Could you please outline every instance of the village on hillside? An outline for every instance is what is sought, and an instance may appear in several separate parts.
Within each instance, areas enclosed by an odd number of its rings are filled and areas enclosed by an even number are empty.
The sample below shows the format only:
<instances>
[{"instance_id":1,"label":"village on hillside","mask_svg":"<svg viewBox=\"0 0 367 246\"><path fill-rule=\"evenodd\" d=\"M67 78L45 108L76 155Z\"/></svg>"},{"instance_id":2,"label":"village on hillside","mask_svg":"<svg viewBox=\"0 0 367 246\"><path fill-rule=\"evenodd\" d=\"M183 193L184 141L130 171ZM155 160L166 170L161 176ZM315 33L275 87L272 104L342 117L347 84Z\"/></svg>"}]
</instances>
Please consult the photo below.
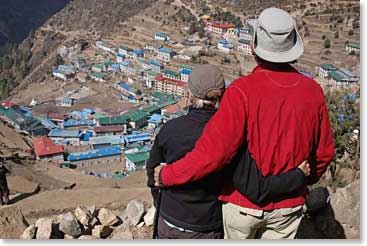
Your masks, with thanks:
<instances>
[{"instance_id":1,"label":"village on hillside","mask_svg":"<svg viewBox=\"0 0 367 246\"><path fill-rule=\"evenodd\" d=\"M10 101L0 101L0 118L15 128L18 132L31 136L33 140L33 149L29 149L29 155L35 159L58 167L74 169L83 174L103 178L121 179L145 167L154 140L161 127L168 121L185 114L189 106L187 84L192 68L203 53L214 59L219 59L224 64L228 63L227 54L252 58L251 45L256 18L247 19L243 26L238 26L234 23L225 23L218 21L209 14L198 17L204 25L203 33L212 35L214 42L195 35L187 35L183 40L179 40L173 35L161 31L144 34L151 40L140 47L133 46L102 39L97 39L85 48L81 42L68 42L58 48L54 69L45 75L60 82L63 95L52 100L40 102L38 98L32 98L28 105L19 105ZM302 70L302 74L314 78L324 87L334 90L351 87L359 84L359 74L347 67L338 67L325 62L317 67L318 72ZM345 56L359 55L360 49L359 42L351 40L345 43ZM70 87L70 82L80 84L78 88ZM232 78L227 78L226 85L230 85ZM91 97L96 100L85 101L85 97ZM107 91L107 95L100 96L99 92ZM96 88L92 92L89 88ZM73 106L77 104L77 109Z\"/></svg>"}]
</instances>

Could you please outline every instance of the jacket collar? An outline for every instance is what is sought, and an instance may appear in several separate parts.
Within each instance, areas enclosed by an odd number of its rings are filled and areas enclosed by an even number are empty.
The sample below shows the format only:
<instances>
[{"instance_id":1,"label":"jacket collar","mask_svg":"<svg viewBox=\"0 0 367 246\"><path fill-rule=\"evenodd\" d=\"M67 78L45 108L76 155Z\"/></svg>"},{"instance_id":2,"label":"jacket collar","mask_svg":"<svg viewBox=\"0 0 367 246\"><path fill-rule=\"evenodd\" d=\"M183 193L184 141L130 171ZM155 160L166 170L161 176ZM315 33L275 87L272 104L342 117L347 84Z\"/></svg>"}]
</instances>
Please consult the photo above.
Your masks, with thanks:
<instances>
[{"instance_id":1,"label":"jacket collar","mask_svg":"<svg viewBox=\"0 0 367 246\"><path fill-rule=\"evenodd\" d=\"M205 123L209 121L211 118L217 111L216 109L198 109L191 107L190 107L187 115L192 119L197 121Z\"/></svg>"},{"instance_id":2,"label":"jacket collar","mask_svg":"<svg viewBox=\"0 0 367 246\"><path fill-rule=\"evenodd\" d=\"M268 71L273 72L271 71L278 72L287 72L298 73L298 71L289 64L270 65L267 64L259 64L253 69L252 73L255 73L263 71Z\"/></svg>"}]
</instances>

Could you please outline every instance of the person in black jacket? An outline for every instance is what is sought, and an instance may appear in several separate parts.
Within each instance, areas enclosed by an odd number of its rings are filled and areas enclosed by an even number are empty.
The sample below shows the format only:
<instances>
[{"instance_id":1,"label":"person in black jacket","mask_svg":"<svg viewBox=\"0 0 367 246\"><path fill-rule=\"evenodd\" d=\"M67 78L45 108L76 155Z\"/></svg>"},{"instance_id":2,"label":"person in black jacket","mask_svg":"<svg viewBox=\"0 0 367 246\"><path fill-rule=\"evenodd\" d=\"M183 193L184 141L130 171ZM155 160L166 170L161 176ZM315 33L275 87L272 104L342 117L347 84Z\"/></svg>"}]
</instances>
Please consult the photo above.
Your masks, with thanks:
<instances>
[{"instance_id":1,"label":"person in black jacket","mask_svg":"<svg viewBox=\"0 0 367 246\"><path fill-rule=\"evenodd\" d=\"M215 114L221 97L225 90L224 78L218 67L208 64L196 66L193 70L188 83L191 100L193 104L190 108L188 114L172 120L166 123L157 135L151 151L147 165L148 185L151 189L155 205L157 209L157 215L158 220L155 225L155 230L159 239L219 239L223 238L222 203L217 198L222 188L222 175L226 175L225 171L214 173L198 181L162 190L154 185L154 168L163 163L172 163L183 157L194 148L196 142L201 135L210 118ZM305 161L300 167L283 174L276 176L263 177L256 164L247 151L239 152L233 161L233 165L240 165L244 168L239 171L248 173L239 183L247 187L241 190L249 195L249 199L253 199L258 203L264 203L280 195L291 192L300 187L304 184L305 175L309 174L309 166Z\"/></svg>"},{"instance_id":2,"label":"person in black jacket","mask_svg":"<svg viewBox=\"0 0 367 246\"><path fill-rule=\"evenodd\" d=\"M0 205L7 205L9 202L9 192L6 175L10 171L4 165L0 163Z\"/></svg>"}]
</instances>

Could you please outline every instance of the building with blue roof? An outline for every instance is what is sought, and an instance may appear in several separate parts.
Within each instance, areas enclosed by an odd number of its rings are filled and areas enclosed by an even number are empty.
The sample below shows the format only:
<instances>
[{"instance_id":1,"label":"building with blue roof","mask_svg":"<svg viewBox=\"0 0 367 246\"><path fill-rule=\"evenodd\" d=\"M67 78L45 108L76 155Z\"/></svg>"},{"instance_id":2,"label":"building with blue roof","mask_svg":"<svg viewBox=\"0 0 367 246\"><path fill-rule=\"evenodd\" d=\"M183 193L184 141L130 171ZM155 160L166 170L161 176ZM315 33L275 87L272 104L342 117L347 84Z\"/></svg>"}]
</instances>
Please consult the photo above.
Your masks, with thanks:
<instances>
[{"instance_id":1,"label":"building with blue roof","mask_svg":"<svg viewBox=\"0 0 367 246\"><path fill-rule=\"evenodd\" d=\"M166 41L170 39L168 35L164 33L160 32L156 32L154 36L154 39L160 41Z\"/></svg>"},{"instance_id":2,"label":"building with blue roof","mask_svg":"<svg viewBox=\"0 0 367 246\"><path fill-rule=\"evenodd\" d=\"M85 108L81 111L86 113L90 114L88 115L95 114L95 110L89 108Z\"/></svg>"},{"instance_id":3,"label":"building with blue roof","mask_svg":"<svg viewBox=\"0 0 367 246\"><path fill-rule=\"evenodd\" d=\"M169 62L177 53L175 51L165 48L159 48L158 51L158 57L161 61L162 60L166 62Z\"/></svg>"},{"instance_id":4,"label":"building with blue roof","mask_svg":"<svg viewBox=\"0 0 367 246\"><path fill-rule=\"evenodd\" d=\"M64 122L63 123L63 127L66 128L76 127L87 126L94 126L95 124L96 123L92 120L81 119L81 120L70 119Z\"/></svg>"},{"instance_id":5,"label":"building with blue roof","mask_svg":"<svg viewBox=\"0 0 367 246\"><path fill-rule=\"evenodd\" d=\"M218 46L217 44L218 49L226 52L229 52L233 50L234 46L233 44L224 39L220 39L218 42Z\"/></svg>"},{"instance_id":6,"label":"building with blue roof","mask_svg":"<svg viewBox=\"0 0 367 246\"><path fill-rule=\"evenodd\" d=\"M144 57L144 50L134 50L133 53L133 58Z\"/></svg>"},{"instance_id":7,"label":"building with blue roof","mask_svg":"<svg viewBox=\"0 0 367 246\"><path fill-rule=\"evenodd\" d=\"M59 65L58 68L58 70L66 73L75 73L75 70L73 66L63 65Z\"/></svg>"},{"instance_id":8,"label":"building with blue roof","mask_svg":"<svg viewBox=\"0 0 367 246\"><path fill-rule=\"evenodd\" d=\"M148 128L153 129L157 127L163 123L163 116L159 114L154 114L149 118L148 123Z\"/></svg>"},{"instance_id":9,"label":"building with blue roof","mask_svg":"<svg viewBox=\"0 0 367 246\"><path fill-rule=\"evenodd\" d=\"M59 144L68 145L79 146L80 144L80 139L82 135L82 132L79 130L67 130L61 129L55 128L57 129L52 129L48 134L49 137L53 140L55 144Z\"/></svg>"},{"instance_id":10,"label":"building with blue roof","mask_svg":"<svg viewBox=\"0 0 367 246\"><path fill-rule=\"evenodd\" d=\"M151 60L150 63L150 67L152 71L156 73L160 73L163 68L164 70L164 66L159 62L154 60Z\"/></svg>"},{"instance_id":11,"label":"building with blue roof","mask_svg":"<svg viewBox=\"0 0 367 246\"><path fill-rule=\"evenodd\" d=\"M122 151L120 147L116 146L111 146L109 147L99 148L91 150L87 150L78 152L69 153L68 158L67 156L68 161L69 161L77 165L81 165L82 166L93 163L107 161L120 161L121 159L121 155Z\"/></svg>"},{"instance_id":12,"label":"building with blue roof","mask_svg":"<svg viewBox=\"0 0 367 246\"><path fill-rule=\"evenodd\" d=\"M42 125L49 129L57 128L58 127L55 123L50 120L46 118L41 118L39 119Z\"/></svg>"},{"instance_id":13,"label":"building with blue roof","mask_svg":"<svg viewBox=\"0 0 367 246\"><path fill-rule=\"evenodd\" d=\"M61 79L65 81L70 77L66 75L67 74L62 71L58 70L53 70L52 75L57 78Z\"/></svg>"},{"instance_id":14,"label":"building with blue roof","mask_svg":"<svg viewBox=\"0 0 367 246\"><path fill-rule=\"evenodd\" d=\"M189 80L189 75L191 74L192 70L184 68L184 69L181 70L180 75L180 79L185 82L188 82Z\"/></svg>"},{"instance_id":15,"label":"building with blue roof","mask_svg":"<svg viewBox=\"0 0 367 246\"><path fill-rule=\"evenodd\" d=\"M97 148L113 146L118 146L116 145L123 146L125 143L125 139L124 135L113 135L109 136L102 136L92 137L89 139L89 143L93 149Z\"/></svg>"},{"instance_id":16,"label":"building with blue roof","mask_svg":"<svg viewBox=\"0 0 367 246\"><path fill-rule=\"evenodd\" d=\"M135 134L127 135L123 136L125 137L125 141L126 145L129 145L138 142L149 142L151 141L152 135L149 133L138 133L140 134Z\"/></svg>"},{"instance_id":17,"label":"building with blue roof","mask_svg":"<svg viewBox=\"0 0 367 246\"><path fill-rule=\"evenodd\" d=\"M116 59L117 63L122 63L126 58L127 57L123 54L119 53L116 55Z\"/></svg>"},{"instance_id":18,"label":"building with blue roof","mask_svg":"<svg viewBox=\"0 0 367 246\"><path fill-rule=\"evenodd\" d=\"M66 107L71 107L74 103L74 99L70 98L63 98L63 99L55 105L59 106Z\"/></svg>"}]
</instances>

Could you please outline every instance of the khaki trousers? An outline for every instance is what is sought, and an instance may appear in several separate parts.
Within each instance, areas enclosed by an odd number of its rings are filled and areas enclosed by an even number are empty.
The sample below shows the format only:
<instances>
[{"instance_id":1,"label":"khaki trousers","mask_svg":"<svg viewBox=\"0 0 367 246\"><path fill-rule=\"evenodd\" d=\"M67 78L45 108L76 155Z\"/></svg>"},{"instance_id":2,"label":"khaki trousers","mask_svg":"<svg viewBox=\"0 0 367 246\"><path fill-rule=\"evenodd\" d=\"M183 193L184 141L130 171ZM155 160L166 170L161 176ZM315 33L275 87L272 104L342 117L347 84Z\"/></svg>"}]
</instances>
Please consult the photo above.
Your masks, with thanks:
<instances>
[{"instance_id":1,"label":"khaki trousers","mask_svg":"<svg viewBox=\"0 0 367 246\"><path fill-rule=\"evenodd\" d=\"M294 239L303 216L303 206L291 208L275 209L276 210L266 211L241 207L230 203L223 203L223 219L225 239L253 239L257 238L266 239Z\"/></svg>"}]
</instances>

